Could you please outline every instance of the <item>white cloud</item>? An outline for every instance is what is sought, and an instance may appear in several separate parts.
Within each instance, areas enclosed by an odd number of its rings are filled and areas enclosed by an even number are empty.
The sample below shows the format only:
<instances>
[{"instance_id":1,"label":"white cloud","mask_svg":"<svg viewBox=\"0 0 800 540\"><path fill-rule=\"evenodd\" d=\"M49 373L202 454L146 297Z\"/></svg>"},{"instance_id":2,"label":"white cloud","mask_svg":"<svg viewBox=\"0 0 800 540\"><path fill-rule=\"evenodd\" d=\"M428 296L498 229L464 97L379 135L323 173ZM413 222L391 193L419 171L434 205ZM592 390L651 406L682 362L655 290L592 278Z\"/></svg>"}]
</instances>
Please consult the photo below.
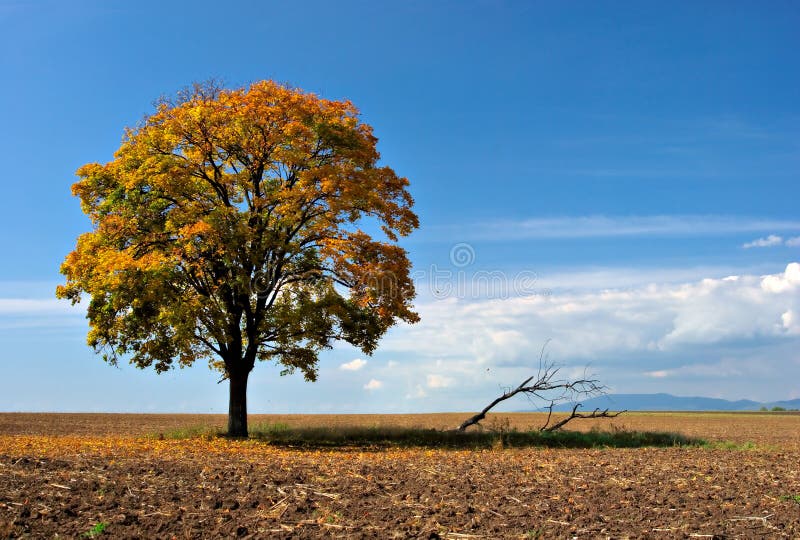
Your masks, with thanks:
<instances>
[{"instance_id":1,"label":"white cloud","mask_svg":"<svg viewBox=\"0 0 800 540\"><path fill-rule=\"evenodd\" d=\"M375 379L371 379L368 383L364 385L364 389L371 391L376 390L377 390L383 387L383 382L379 380Z\"/></svg>"},{"instance_id":2,"label":"white cloud","mask_svg":"<svg viewBox=\"0 0 800 540\"><path fill-rule=\"evenodd\" d=\"M422 386L418 384L415 387L414 391L411 392L405 395L406 399L419 399L427 397L427 393Z\"/></svg>"},{"instance_id":3,"label":"white cloud","mask_svg":"<svg viewBox=\"0 0 800 540\"><path fill-rule=\"evenodd\" d=\"M655 378L688 378L696 380L709 378L714 379L742 377L742 376L751 377L763 374L765 370L760 365L756 363L726 358L722 358L717 361L704 363L697 363L683 364L673 368L648 372L644 373L645 376Z\"/></svg>"},{"instance_id":4,"label":"white cloud","mask_svg":"<svg viewBox=\"0 0 800 540\"><path fill-rule=\"evenodd\" d=\"M621 356L642 357L654 354L683 354L711 345L719 346L788 338L796 335L800 310L800 263L790 263L783 272L763 276L743 274L724 278L708 278L680 284L651 284L625 289L556 293L552 295L473 300L450 298L417 305L423 321L415 326L403 326L385 338L381 350L402 352L464 368L464 373L448 370L448 375L461 379L489 367L537 366L540 346L548 339L553 339L548 349L553 358L565 363L597 359L622 363Z\"/></svg>"},{"instance_id":5,"label":"white cloud","mask_svg":"<svg viewBox=\"0 0 800 540\"><path fill-rule=\"evenodd\" d=\"M748 249L758 247L771 247L781 245L783 241L782 237L777 235L772 234L766 237L757 239L743 244L741 248Z\"/></svg>"},{"instance_id":6,"label":"white cloud","mask_svg":"<svg viewBox=\"0 0 800 540\"><path fill-rule=\"evenodd\" d=\"M451 386L455 383L455 380L451 378L436 374L428 374L426 378L426 383L428 388L445 388Z\"/></svg>"},{"instance_id":7,"label":"white cloud","mask_svg":"<svg viewBox=\"0 0 800 540\"><path fill-rule=\"evenodd\" d=\"M26 298L12 297L10 298L0 298L0 329L45 328L51 329L56 327L85 326L86 304L74 306L68 301L51 298Z\"/></svg>"},{"instance_id":8,"label":"white cloud","mask_svg":"<svg viewBox=\"0 0 800 540\"><path fill-rule=\"evenodd\" d=\"M795 335L800 335L800 318L796 312L791 309L782 314L781 318L782 324L788 334Z\"/></svg>"},{"instance_id":9,"label":"white cloud","mask_svg":"<svg viewBox=\"0 0 800 540\"><path fill-rule=\"evenodd\" d=\"M614 237L623 236L706 236L726 234L800 230L800 221L745 217L709 215L608 216L598 215L588 216L567 216L521 220L516 221L506 220L445 227L443 229L451 239L455 231L462 240L483 238L484 239L579 238Z\"/></svg>"},{"instance_id":10,"label":"white cloud","mask_svg":"<svg viewBox=\"0 0 800 540\"><path fill-rule=\"evenodd\" d=\"M621 267L599 267L567 268L555 267L537 271L535 281L529 286L520 286L519 274L527 276L531 272L521 271L516 273L512 270L497 273L500 278L489 287L479 284L480 274L447 275L432 279L421 270L415 278L415 284L418 295L418 305L435 300L454 296L473 299L536 295L561 294L565 292L594 291L606 289L627 289L654 284L663 285L685 283L711 277L721 277L736 274L761 274L773 270L774 266L761 262L745 267L730 266L658 267L631 268Z\"/></svg>"},{"instance_id":11,"label":"white cloud","mask_svg":"<svg viewBox=\"0 0 800 540\"><path fill-rule=\"evenodd\" d=\"M340 370L351 371L357 371L363 368L368 362L360 358L357 358L347 363L342 363L339 367Z\"/></svg>"},{"instance_id":12,"label":"white cloud","mask_svg":"<svg viewBox=\"0 0 800 540\"><path fill-rule=\"evenodd\" d=\"M742 273L742 269L731 266L698 266L694 267L666 268L662 267L648 268L593 268L589 267L576 270L572 269L554 269L546 272L542 271L539 276L539 287L545 289L599 289L628 288L654 284L683 283L702 279L713 276L726 276L736 273ZM759 273L768 267L754 267L745 269L745 273Z\"/></svg>"},{"instance_id":13,"label":"white cloud","mask_svg":"<svg viewBox=\"0 0 800 540\"><path fill-rule=\"evenodd\" d=\"M785 245L791 247L800 247L800 236L796 237L789 238L785 241Z\"/></svg>"},{"instance_id":14,"label":"white cloud","mask_svg":"<svg viewBox=\"0 0 800 540\"><path fill-rule=\"evenodd\" d=\"M480 361L493 363L513 361L517 359L519 350L536 346L527 340L526 336L519 330L513 329L493 329L481 334L477 335L473 338L472 347L476 357Z\"/></svg>"},{"instance_id":15,"label":"white cloud","mask_svg":"<svg viewBox=\"0 0 800 540\"><path fill-rule=\"evenodd\" d=\"M772 293L782 293L794 291L800 286L800 264L796 263L792 263L787 266L786 270L783 274L779 274L764 276L761 282L761 288L766 291Z\"/></svg>"},{"instance_id":16,"label":"white cloud","mask_svg":"<svg viewBox=\"0 0 800 540\"><path fill-rule=\"evenodd\" d=\"M85 315L85 306L80 305L74 306L67 300L51 299L9 298L0 298L0 315L7 316L19 316L48 314L53 315Z\"/></svg>"}]
</instances>

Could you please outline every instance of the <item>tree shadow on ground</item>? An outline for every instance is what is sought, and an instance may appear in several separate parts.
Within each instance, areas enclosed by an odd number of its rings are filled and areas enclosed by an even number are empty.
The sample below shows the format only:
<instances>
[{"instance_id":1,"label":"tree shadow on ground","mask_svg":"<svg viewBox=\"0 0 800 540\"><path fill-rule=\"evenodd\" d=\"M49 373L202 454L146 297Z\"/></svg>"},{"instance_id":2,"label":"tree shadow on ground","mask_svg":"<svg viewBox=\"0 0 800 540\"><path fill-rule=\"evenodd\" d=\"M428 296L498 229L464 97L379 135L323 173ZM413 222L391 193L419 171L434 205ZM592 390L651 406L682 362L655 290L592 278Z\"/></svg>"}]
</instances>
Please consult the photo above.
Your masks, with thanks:
<instances>
[{"instance_id":1,"label":"tree shadow on ground","mask_svg":"<svg viewBox=\"0 0 800 540\"><path fill-rule=\"evenodd\" d=\"M370 449L395 448L439 448L462 449L517 448L541 447L546 448L626 448L692 446L707 446L707 441L672 432L631 431L623 429L580 431L559 430L554 432L506 430L482 430L468 431L383 427L291 427L286 424L262 424L253 426L250 430L250 439L274 446L310 449L320 448L333 449L365 448ZM189 428L163 434L167 438L179 439L196 437L213 438L226 436L215 428Z\"/></svg>"}]
</instances>

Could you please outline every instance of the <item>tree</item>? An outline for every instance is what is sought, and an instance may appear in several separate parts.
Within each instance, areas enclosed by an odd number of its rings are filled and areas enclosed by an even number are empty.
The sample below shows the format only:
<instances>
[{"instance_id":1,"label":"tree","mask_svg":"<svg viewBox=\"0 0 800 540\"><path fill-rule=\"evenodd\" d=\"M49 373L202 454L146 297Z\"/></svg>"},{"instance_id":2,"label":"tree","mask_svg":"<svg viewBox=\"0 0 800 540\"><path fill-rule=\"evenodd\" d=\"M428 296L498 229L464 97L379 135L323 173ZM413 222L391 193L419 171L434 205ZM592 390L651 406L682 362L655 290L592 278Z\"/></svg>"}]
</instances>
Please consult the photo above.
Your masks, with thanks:
<instances>
[{"instance_id":1,"label":"tree","mask_svg":"<svg viewBox=\"0 0 800 540\"><path fill-rule=\"evenodd\" d=\"M247 379L257 360L277 361L285 374L300 370L308 381L316 381L318 354L340 339L372 354L380 338L396 321L417 322L411 303L415 294L406 251L396 243L419 225L406 179L380 164L372 128L359 120L359 112L349 101L332 101L266 80L247 87L229 90L214 83L198 84L171 100L162 99L140 126L128 130L112 162L84 164L72 189L92 223L92 231L81 235L60 269L67 281L56 294L75 303L88 296L89 344L112 365L125 355L138 368L154 367L157 373L205 359L230 382L228 435L247 436ZM360 228L373 227L372 236Z\"/></svg>"}]
</instances>

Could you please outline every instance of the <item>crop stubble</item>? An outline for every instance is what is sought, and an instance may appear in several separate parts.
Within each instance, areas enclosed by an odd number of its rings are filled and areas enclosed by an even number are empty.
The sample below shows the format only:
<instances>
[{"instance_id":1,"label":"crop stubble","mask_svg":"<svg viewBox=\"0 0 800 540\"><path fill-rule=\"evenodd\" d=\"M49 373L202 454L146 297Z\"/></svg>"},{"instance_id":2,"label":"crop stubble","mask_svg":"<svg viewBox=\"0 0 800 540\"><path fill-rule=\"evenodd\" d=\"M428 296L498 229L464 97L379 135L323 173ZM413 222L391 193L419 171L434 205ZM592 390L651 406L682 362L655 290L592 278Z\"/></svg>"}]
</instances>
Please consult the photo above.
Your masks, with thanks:
<instances>
[{"instance_id":1,"label":"crop stubble","mask_svg":"<svg viewBox=\"0 0 800 540\"><path fill-rule=\"evenodd\" d=\"M220 423L221 417L149 415L0 415L0 536L77 537L103 522L110 537L190 538L216 536L295 538L308 537L420 537L667 538L797 538L800 534L800 504L792 497L800 493L798 415L629 414L613 422L630 429L673 430L717 440L752 441L756 448L731 450L702 448L443 450L439 449L305 450L272 447L259 442L218 439L160 440L141 436L181 426ZM462 415L419 415L397 416L358 415L350 416L268 416L252 418L257 422L284 422L301 427L340 422L344 425L413 425L423 427L451 427ZM538 424L540 418L517 413L508 417L511 425L523 428ZM588 430L588 423L574 426Z\"/></svg>"}]
</instances>

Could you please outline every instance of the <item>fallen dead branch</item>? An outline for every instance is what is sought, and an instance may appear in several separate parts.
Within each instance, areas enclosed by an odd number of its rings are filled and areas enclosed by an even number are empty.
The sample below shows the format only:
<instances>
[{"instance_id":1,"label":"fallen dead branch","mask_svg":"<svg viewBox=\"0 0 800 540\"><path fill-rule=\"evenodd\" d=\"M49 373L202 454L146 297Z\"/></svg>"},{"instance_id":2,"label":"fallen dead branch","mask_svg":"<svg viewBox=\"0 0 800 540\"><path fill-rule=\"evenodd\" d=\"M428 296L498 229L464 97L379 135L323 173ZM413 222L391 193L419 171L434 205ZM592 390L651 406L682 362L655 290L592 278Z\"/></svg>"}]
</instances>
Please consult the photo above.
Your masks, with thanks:
<instances>
[{"instance_id":1,"label":"fallen dead branch","mask_svg":"<svg viewBox=\"0 0 800 540\"><path fill-rule=\"evenodd\" d=\"M486 418L487 413L500 403L518 395L524 395L530 399L537 399L544 402L549 402L548 408L549 412L545 424L538 429L542 431L556 431L574 419L603 418L613 418L626 411L611 412L597 408L592 413L582 413L578 411L582 404L576 403L568 416L550 426L554 405L582 398L605 394L605 387L596 379L587 376L574 380L558 379L559 369L553 363L548 361L545 356L547 341L540 352L538 373L529 377L516 387L507 389L478 413L467 419L458 427L458 431L465 431L469 426L477 425Z\"/></svg>"},{"instance_id":2,"label":"fallen dead branch","mask_svg":"<svg viewBox=\"0 0 800 540\"><path fill-rule=\"evenodd\" d=\"M598 407L592 413L581 413L576 411L583 405L579 403L575 404L569 416L562 419L551 426L548 425L552 415L553 401L549 406L549 412L546 423L540 428L540 431L556 431L572 420L577 418L581 419L602 418L613 418L626 411L620 411L611 413L608 408L601 411Z\"/></svg>"}]
</instances>

